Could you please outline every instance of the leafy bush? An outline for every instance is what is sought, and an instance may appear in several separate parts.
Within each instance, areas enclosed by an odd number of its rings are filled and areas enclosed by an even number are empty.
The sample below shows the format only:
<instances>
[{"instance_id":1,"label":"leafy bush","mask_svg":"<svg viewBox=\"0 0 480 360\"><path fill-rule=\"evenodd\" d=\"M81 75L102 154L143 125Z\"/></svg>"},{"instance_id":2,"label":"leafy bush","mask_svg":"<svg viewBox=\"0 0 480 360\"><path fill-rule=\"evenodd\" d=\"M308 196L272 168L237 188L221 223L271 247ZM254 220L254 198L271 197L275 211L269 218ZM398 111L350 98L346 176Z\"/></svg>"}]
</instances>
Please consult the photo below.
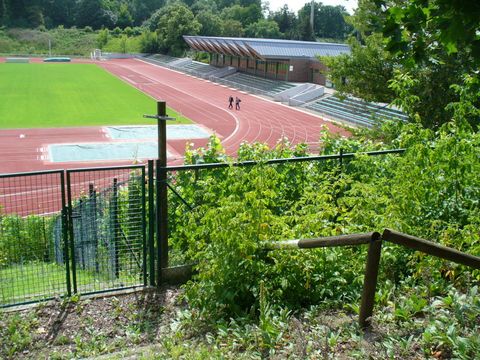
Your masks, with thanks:
<instances>
[{"instance_id":1,"label":"leafy bush","mask_svg":"<svg viewBox=\"0 0 480 360\"><path fill-rule=\"evenodd\" d=\"M4 259L0 259L0 263L5 265L29 261L47 261L52 259L54 250L53 243L53 219L49 217L45 217L33 215L25 217L21 217L17 215L4 215L0 214L0 253Z\"/></svg>"},{"instance_id":2,"label":"leafy bush","mask_svg":"<svg viewBox=\"0 0 480 360\"><path fill-rule=\"evenodd\" d=\"M103 45L102 50L109 52L124 53L137 53L141 51L141 43L140 37L128 37L124 35L120 37L113 37L109 39L107 43Z\"/></svg>"}]
</instances>

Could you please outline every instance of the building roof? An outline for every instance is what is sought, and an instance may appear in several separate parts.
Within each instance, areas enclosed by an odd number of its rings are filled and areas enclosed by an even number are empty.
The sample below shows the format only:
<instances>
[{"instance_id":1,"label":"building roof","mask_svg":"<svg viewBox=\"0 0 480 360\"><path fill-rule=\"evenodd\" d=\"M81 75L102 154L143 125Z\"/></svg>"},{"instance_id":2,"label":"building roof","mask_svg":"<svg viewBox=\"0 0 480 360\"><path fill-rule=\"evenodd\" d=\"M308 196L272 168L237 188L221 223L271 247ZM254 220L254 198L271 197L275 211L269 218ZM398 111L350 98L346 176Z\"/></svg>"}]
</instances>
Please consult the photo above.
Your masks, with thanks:
<instances>
[{"instance_id":1,"label":"building roof","mask_svg":"<svg viewBox=\"0 0 480 360\"><path fill-rule=\"evenodd\" d=\"M237 56L258 58L263 60L270 59L314 58L317 56L335 56L351 52L350 48L347 44L311 42L273 39L239 38L225 37L192 36L183 35L184 39L190 47L196 50Z\"/></svg>"}]
</instances>

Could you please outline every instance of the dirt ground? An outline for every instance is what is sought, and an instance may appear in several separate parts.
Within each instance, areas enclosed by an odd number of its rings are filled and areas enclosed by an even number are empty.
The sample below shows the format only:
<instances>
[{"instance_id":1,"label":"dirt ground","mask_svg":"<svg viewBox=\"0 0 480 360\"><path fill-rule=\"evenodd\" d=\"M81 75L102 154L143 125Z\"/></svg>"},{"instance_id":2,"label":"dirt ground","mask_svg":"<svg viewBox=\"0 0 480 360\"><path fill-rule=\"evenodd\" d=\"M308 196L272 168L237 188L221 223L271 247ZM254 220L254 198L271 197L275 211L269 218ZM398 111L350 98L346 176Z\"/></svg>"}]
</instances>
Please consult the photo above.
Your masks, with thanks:
<instances>
[{"instance_id":1,"label":"dirt ground","mask_svg":"<svg viewBox=\"0 0 480 360\"><path fill-rule=\"evenodd\" d=\"M73 299L66 301L59 299L46 303L42 303L21 311L4 313L0 318L0 327L5 333L0 330L0 358L32 359L75 358L110 352L131 347L154 343L158 341L164 331L169 331L171 321L182 306L180 299L181 289L173 287L165 287L158 290L148 290L126 294L93 299Z\"/></svg>"}]
</instances>

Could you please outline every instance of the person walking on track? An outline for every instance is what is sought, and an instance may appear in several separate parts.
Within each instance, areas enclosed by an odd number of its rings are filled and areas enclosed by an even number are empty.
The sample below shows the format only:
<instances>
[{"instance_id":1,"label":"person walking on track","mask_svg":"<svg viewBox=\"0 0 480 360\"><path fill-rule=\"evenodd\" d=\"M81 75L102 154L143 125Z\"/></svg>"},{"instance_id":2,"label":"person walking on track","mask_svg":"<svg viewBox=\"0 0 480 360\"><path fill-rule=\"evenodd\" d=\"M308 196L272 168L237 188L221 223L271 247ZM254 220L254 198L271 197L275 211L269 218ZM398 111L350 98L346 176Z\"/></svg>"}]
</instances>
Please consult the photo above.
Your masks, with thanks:
<instances>
[{"instance_id":1,"label":"person walking on track","mask_svg":"<svg viewBox=\"0 0 480 360\"><path fill-rule=\"evenodd\" d=\"M234 100L233 96L230 96L228 102L229 100L229 104L228 108L230 109L233 109L233 104Z\"/></svg>"},{"instance_id":2,"label":"person walking on track","mask_svg":"<svg viewBox=\"0 0 480 360\"><path fill-rule=\"evenodd\" d=\"M236 98L235 102L236 108L236 110L240 110L240 105L241 99L237 97Z\"/></svg>"}]
</instances>

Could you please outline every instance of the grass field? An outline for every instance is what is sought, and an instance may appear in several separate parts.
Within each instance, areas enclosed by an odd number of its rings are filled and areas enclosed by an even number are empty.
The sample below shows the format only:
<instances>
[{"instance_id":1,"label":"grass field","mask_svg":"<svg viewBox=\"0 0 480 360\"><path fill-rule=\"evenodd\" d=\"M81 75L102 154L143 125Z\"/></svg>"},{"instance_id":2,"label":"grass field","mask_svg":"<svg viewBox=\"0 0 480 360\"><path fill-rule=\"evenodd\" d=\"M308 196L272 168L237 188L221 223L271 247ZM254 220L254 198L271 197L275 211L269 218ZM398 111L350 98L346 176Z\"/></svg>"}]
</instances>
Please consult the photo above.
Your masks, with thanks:
<instances>
[{"instance_id":1,"label":"grass field","mask_svg":"<svg viewBox=\"0 0 480 360\"><path fill-rule=\"evenodd\" d=\"M114 125L156 124L156 120L149 120L142 117L146 113L152 114L156 113L156 101L95 65L91 64L0 64L0 128L36 128ZM181 117L171 109L167 110L168 115L177 118L177 123L192 123L188 119Z\"/></svg>"}]
</instances>

